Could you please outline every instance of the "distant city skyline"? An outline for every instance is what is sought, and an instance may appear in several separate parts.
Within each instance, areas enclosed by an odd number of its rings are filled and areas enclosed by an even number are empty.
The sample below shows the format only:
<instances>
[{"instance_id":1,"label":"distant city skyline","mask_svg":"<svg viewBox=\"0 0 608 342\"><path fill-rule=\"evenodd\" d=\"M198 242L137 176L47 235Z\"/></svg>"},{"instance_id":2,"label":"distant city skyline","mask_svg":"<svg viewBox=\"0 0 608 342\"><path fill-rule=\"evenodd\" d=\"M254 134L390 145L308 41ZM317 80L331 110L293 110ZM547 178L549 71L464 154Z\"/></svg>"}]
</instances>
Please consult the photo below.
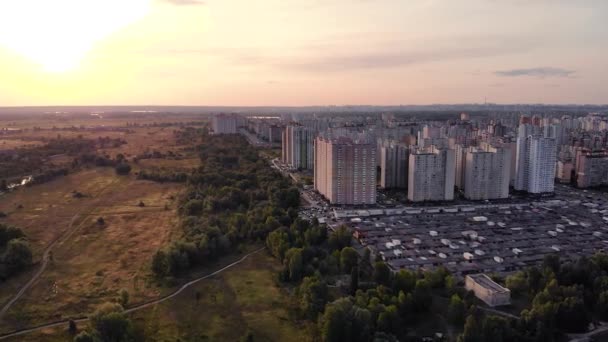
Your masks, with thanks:
<instances>
[{"instance_id":1,"label":"distant city skyline","mask_svg":"<svg viewBox=\"0 0 608 342\"><path fill-rule=\"evenodd\" d=\"M89 0L21 0L0 5L0 106L93 105L159 105L302 106L331 105L402 105L480 103L608 104L608 44L608 24L602 16L608 12L606 1L486 0L442 1L430 0L267 0L261 1L239 0Z\"/></svg>"}]
</instances>

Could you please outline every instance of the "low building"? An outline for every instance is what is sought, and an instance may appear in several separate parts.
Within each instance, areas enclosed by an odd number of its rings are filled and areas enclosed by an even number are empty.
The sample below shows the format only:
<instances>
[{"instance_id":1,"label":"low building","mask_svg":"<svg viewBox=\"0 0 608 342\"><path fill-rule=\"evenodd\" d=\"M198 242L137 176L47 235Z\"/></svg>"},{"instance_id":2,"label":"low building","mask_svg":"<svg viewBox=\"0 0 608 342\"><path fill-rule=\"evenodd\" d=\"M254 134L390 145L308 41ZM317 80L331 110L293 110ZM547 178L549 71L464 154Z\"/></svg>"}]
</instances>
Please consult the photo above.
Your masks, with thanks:
<instances>
[{"instance_id":1,"label":"low building","mask_svg":"<svg viewBox=\"0 0 608 342\"><path fill-rule=\"evenodd\" d=\"M474 292L475 296L491 307L506 305L510 305L510 290L501 286L492 280L485 274L475 274L471 275L467 275L465 279L465 288L470 291Z\"/></svg>"}]
</instances>

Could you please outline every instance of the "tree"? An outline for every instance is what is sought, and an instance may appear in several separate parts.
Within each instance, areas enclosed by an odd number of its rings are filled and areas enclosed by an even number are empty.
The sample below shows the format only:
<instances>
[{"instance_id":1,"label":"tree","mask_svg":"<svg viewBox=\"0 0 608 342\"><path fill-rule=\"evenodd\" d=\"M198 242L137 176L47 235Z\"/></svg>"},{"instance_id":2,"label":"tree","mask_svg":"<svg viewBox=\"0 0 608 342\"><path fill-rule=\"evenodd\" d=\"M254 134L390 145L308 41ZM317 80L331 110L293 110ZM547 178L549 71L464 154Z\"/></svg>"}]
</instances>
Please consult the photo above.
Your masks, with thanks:
<instances>
[{"instance_id":1,"label":"tree","mask_svg":"<svg viewBox=\"0 0 608 342\"><path fill-rule=\"evenodd\" d=\"M393 290L397 293L401 291L407 293L412 292L416 284L416 274L408 270L401 270L394 275L393 284Z\"/></svg>"},{"instance_id":2,"label":"tree","mask_svg":"<svg viewBox=\"0 0 608 342\"><path fill-rule=\"evenodd\" d=\"M266 244L272 255L279 259L279 260L283 261L286 252L289 248L289 237L287 233L283 230L275 230L269 234L266 240Z\"/></svg>"},{"instance_id":3,"label":"tree","mask_svg":"<svg viewBox=\"0 0 608 342\"><path fill-rule=\"evenodd\" d=\"M83 331L76 336L75 336L73 341L76 342L93 342L95 341L93 337L90 333L86 331Z\"/></svg>"},{"instance_id":4,"label":"tree","mask_svg":"<svg viewBox=\"0 0 608 342\"><path fill-rule=\"evenodd\" d=\"M513 341L515 338L515 333L511 327L508 320L504 318L493 315L489 315L484 318L482 323L481 332L483 341L489 341L504 342Z\"/></svg>"},{"instance_id":5,"label":"tree","mask_svg":"<svg viewBox=\"0 0 608 342\"><path fill-rule=\"evenodd\" d=\"M416 282L415 288L413 292L413 297L414 307L417 312L423 312L428 311L432 303L432 294L431 289L426 280L421 279Z\"/></svg>"},{"instance_id":6,"label":"tree","mask_svg":"<svg viewBox=\"0 0 608 342\"><path fill-rule=\"evenodd\" d=\"M350 273L354 267L358 266L358 254L354 248L350 247L346 247L341 250L340 255L340 262L341 268L343 273Z\"/></svg>"},{"instance_id":7,"label":"tree","mask_svg":"<svg viewBox=\"0 0 608 342\"><path fill-rule=\"evenodd\" d=\"M453 324L459 326L463 324L465 317L465 307L464 303L460 297L456 293L451 297L448 309L448 320Z\"/></svg>"},{"instance_id":8,"label":"tree","mask_svg":"<svg viewBox=\"0 0 608 342\"><path fill-rule=\"evenodd\" d=\"M527 280L525 277L525 273L520 271L507 277L506 280L506 287L514 294L522 294L528 292L528 285Z\"/></svg>"},{"instance_id":9,"label":"tree","mask_svg":"<svg viewBox=\"0 0 608 342\"><path fill-rule=\"evenodd\" d=\"M388 286L390 285L391 277L391 272L389 268L385 263L380 261L381 262L376 262L374 265L374 270L373 277L375 282L382 285Z\"/></svg>"},{"instance_id":10,"label":"tree","mask_svg":"<svg viewBox=\"0 0 608 342\"><path fill-rule=\"evenodd\" d=\"M354 295L358 289L359 285L359 268L360 267L356 266L352 268L350 282L350 291L351 295Z\"/></svg>"},{"instance_id":11,"label":"tree","mask_svg":"<svg viewBox=\"0 0 608 342\"><path fill-rule=\"evenodd\" d=\"M90 318L91 326L97 333L102 341L117 342L128 341L131 334L131 323L123 312L123 308L119 304L111 303L104 303L94 312Z\"/></svg>"},{"instance_id":12,"label":"tree","mask_svg":"<svg viewBox=\"0 0 608 342\"><path fill-rule=\"evenodd\" d=\"M301 311L308 317L314 320L320 312L322 312L328 299L328 292L327 285L323 281L316 277L305 277L297 291L299 298L299 306Z\"/></svg>"},{"instance_id":13,"label":"tree","mask_svg":"<svg viewBox=\"0 0 608 342\"><path fill-rule=\"evenodd\" d=\"M7 249L4 256L4 262L6 266L9 273L11 274L20 270L32 264L32 253L28 243L21 239L13 239L8 242Z\"/></svg>"},{"instance_id":14,"label":"tree","mask_svg":"<svg viewBox=\"0 0 608 342\"><path fill-rule=\"evenodd\" d=\"M484 342L480 331L480 327L478 322L474 315L469 315L466 320L463 333L458 337L458 342Z\"/></svg>"},{"instance_id":15,"label":"tree","mask_svg":"<svg viewBox=\"0 0 608 342\"><path fill-rule=\"evenodd\" d=\"M166 253L164 251L160 250L155 253L155 254L152 261L152 269L155 274L156 275L160 277L166 276L168 274L169 270L169 265Z\"/></svg>"},{"instance_id":16,"label":"tree","mask_svg":"<svg viewBox=\"0 0 608 342\"><path fill-rule=\"evenodd\" d=\"M116 174L121 175L128 175L131 171L131 167L129 164L125 163L120 163L116 165L115 170Z\"/></svg>"},{"instance_id":17,"label":"tree","mask_svg":"<svg viewBox=\"0 0 608 342\"><path fill-rule=\"evenodd\" d=\"M285 259L286 264L288 273L288 276L291 281L299 281L302 277L304 268L302 254L302 248L291 248L286 252Z\"/></svg>"},{"instance_id":18,"label":"tree","mask_svg":"<svg viewBox=\"0 0 608 342\"><path fill-rule=\"evenodd\" d=\"M331 251L336 250L341 250L345 247L349 247L351 244L352 236L347 227L343 225L335 230L329 237L328 242L329 247Z\"/></svg>"},{"instance_id":19,"label":"tree","mask_svg":"<svg viewBox=\"0 0 608 342\"><path fill-rule=\"evenodd\" d=\"M125 289L124 288L120 290L119 295L118 301L119 303L122 307L126 307L128 305L129 301L129 292Z\"/></svg>"},{"instance_id":20,"label":"tree","mask_svg":"<svg viewBox=\"0 0 608 342\"><path fill-rule=\"evenodd\" d=\"M68 323L68 331L70 335L75 335L77 331L77 326L74 320L70 319Z\"/></svg>"},{"instance_id":21,"label":"tree","mask_svg":"<svg viewBox=\"0 0 608 342\"><path fill-rule=\"evenodd\" d=\"M328 342L339 342L343 341L362 342L366 342L370 340L373 325L370 311L354 305L351 298L340 298L326 306L325 312L319 321L321 334L323 341Z\"/></svg>"}]
</instances>

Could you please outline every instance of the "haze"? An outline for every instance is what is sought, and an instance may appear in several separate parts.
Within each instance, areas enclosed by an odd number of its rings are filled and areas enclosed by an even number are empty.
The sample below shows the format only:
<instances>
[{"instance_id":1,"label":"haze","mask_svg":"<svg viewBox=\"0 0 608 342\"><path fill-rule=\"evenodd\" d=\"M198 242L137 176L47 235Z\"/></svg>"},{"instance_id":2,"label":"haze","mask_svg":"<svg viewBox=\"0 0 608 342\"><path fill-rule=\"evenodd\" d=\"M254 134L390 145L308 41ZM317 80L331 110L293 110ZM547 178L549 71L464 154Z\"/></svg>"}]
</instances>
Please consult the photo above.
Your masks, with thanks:
<instances>
[{"instance_id":1,"label":"haze","mask_svg":"<svg viewBox=\"0 0 608 342\"><path fill-rule=\"evenodd\" d=\"M233 105L237 106L361 104L384 105L437 103L606 103L608 75L608 24L605 19L608 8L606 1L490 0L442 1L422 0L207 0L203 2L192 0L132 0L126 1L21 0L0 3L0 106L53 105Z\"/></svg>"}]
</instances>

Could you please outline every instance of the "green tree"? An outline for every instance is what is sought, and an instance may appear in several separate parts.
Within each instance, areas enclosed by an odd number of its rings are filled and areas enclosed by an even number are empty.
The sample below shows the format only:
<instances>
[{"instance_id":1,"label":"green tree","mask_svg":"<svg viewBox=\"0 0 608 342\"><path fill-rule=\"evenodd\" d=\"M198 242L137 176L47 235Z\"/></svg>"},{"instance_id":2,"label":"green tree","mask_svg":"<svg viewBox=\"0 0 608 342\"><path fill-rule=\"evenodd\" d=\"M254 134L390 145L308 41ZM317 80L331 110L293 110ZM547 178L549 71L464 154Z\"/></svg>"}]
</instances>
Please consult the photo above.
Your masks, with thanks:
<instances>
[{"instance_id":1,"label":"green tree","mask_svg":"<svg viewBox=\"0 0 608 342\"><path fill-rule=\"evenodd\" d=\"M87 331L83 331L74 337L73 341L76 342L94 342L95 340L92 335L88 332Z\"/></svg>"},{"instance_id":2,"label":"green tree","mask_svg":"<svg viewBox=\"0 0 608 342\"><path fill-rule=\"evenodd\" d=\"M358 266L358 254L354 248L350 247L346 247L341 250L340 255L340 262L341 268L343 273L350 273L354 267Z\"/></svg>"},{"instance_id":3,"label":"green tree","mask_svg":"<svg viewBox=\"0 0 608 342\"><path fill-rule=\"evenodd\" d=\"M429 310L432 303L432 292L430 287L426 280L421 279L416 282L416 286L413 292L413 297L414 307L417 312L424 312Z\"/></svg>"},{"instance_id":4,"label":"green tree","mask_svg":"<svg viewBox=\"0 0 608 342\"><path fill-rule=\"evenodd\" d=\"M460 326L464 323L465 315L465 307L464 303L460 297L456 293L451 297L448 309L448 319L452 324Z\"/></svg>"},{"instance_id":5,"label":"green tree","mask_svg":"<svg viewBox=\"0 0 608 342\"><path fill-rule=\"evenodd\" d=\"M304 264L303 266L302 249L300 248L290 248L286 253L285 260L287 268L289 279L292 281L298 281L303 278Z\"/></svg>"},{"instance_id":6,"label":"green tree","mask_svg":"<svg viewBox=\"0 0 608 342\"><path fill-rule=\"evenodd\" d=\"M389 286L391 281L391 272L388 266L383 262L379 261L374 264L374 270L373 277L375 282L381 285Z\"/></svg>"},{"instance_id":7,"label":"green tree","mask_svg":"<svg viewBox=\"0 0 608 342\"><path fill-rule=\"evenodd\" d=\"M525 273L520 271L511 275L506 278L506 287L514 294L523 294L529 291L528 286L527 280L525 276Z\"/></svg>"},{"instance_id":8,"label":"green tree","mask_svg":"<svg viewBox=\"0 0 608 342\"><path fill-rule=\"evenodd\" d=\"M301 311L308 317L314 320L320 312L322 312L328 299L328 292L327 285L323 281L316 277L305 277L298 289L297 293L299 297L299 306Z\"/></svg>"},{"instance_id":9,"label":"green tree","mask_svg":"<svg viewBox=\"0 0 608 342\"><path fill-rule=\"evenodd\" d=\"M119 304L111 303L104 303L91 315L90 320L92 328L96 331L101 340L105 342L116 342L129 341L131 334L131 323L123 312L123 308Z\"/></svg>"},{"instance_id":10,"label":"green tree","mask_svg":"<svg viewBox=\"0 0 608 342\"><path fill-rule=\"evenodd\" d=\"M408 270L401 270L395 274L393 280L393 290L397 293L401 291L406 293L410 293L415 287L417 279L416 278L416 274Z\"/></svg>"},{"instance_id":11,"label":"green tree","mask_svg":"<svg viewBox=\"0 0 608 342\"><path fill-rule=\"evenodd\" d=\"M125 289L124 288L120 290L118 300L119 304L123 307L125 307L128 305L129 301L129 292Z\"/></svg>"},{"instance_id":12,"label":"green tree","mask_svg":"<svg viewBox=\"0 0 608 342\"><path fill-rule=\"evenodd\" d=\"M463 332L458 338L458 342L484 342L483 337L481 333L481 328L477 320L474 315L469 315L466 319Z\"/></svg>"},{"instance_id":13,"label":"green tree","mask_svg":"<svg viewBox=\"0 0 608 342\"><path fill-rule=\"evenodd\" d=\"M351 296L355 294L359 287L359 268L360 267L356 266L352 268L350 280L350 290Z\"/></svg>"},{"instance_id":14,"label":"green tree","mask_svg":"<svg viewBox=\"0 0 608 342\"><path fill-rule=\"evenodd\" d=\"M343 225L335 230L329 237L328 242L329 247L331 251L336 250L341 250L345 247L349 247L351 244L352 236L347 227Z\"/></svg>"},{"instance_id":15,"label":"green tree","mask_svg":"<svg viewBox=\"0 0 608 342\"><path fill-rule=\"evenodd\" d=\"M169 264L166 253L164 251L160 250L155 253L155 254L152 261L152 269L155 274L156 275L160 277L166 276L169 272Z\"/></svg>"},{"instance_id":16,"label":"green tree","mask_svg":"<svg viewBox=\"0 0 608 342\"><path fill-rule=\"evenodd\" d=\"M13 239L8 242L7 249L4 256L4 262L8 270L11 274L16 272L32 264L32 252L27 242L21 239Z\"/></svg>"}]
</instances>

